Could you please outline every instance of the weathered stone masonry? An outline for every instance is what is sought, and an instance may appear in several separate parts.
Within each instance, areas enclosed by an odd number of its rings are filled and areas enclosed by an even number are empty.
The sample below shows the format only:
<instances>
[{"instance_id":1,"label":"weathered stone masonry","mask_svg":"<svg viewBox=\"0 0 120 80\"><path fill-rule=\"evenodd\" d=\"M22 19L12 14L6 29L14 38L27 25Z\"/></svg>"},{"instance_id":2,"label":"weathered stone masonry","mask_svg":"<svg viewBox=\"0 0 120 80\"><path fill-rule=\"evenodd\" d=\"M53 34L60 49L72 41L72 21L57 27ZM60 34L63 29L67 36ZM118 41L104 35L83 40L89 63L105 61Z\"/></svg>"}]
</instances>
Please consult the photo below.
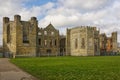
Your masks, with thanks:
<instances>
[{"instance_id":1,"label":"weathered stone masonry","mask_svg":"<svg viewBox=\"0 0 120 80\"><path fill-rule=\"evenodd\" d=\"M9 21L11 20L7 17L4 17L3 20L3 47L4 57L8 57L13 56L13 57L18 56L61 56L65 55L72 56L89 56L104 55L108 55L117 52L117 32L113 32L111 37L108 37L104 34L100 34L100 31L95 28L97 27L81 26L69 29L67 29L66 36L61 35L59 34L59 30L55 29L53 25L51 23L45 28L39 28L38 26L38 22L36 17L31 17L31 19L27 21L23 21L21 20L21 16L17 15L15 15L13 21Z\"/></svg>"}]
</instances>

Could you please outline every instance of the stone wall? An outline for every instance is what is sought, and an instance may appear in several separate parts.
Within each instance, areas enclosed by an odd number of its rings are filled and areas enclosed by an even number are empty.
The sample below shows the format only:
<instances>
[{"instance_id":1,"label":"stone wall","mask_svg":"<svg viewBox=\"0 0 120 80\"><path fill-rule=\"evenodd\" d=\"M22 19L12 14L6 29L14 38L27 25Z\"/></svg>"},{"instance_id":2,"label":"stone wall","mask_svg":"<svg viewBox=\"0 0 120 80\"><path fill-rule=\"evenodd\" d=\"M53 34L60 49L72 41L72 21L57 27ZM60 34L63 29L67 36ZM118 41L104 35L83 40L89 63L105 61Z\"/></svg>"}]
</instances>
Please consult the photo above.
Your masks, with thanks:
<instances>
[{"instance_id":1,"label":"stone wall","mask_svg":"<svg viewBox=\"0 0 120 80\"><path fill-rule=\"evenodd\" d=\"M59 31L55 29L53 25L51 23L45 28L40 28L38 34L38 43L37 41L38 49L37 53L38 51L37 55L40 56L55 56L59 55L60 51L60 42L59 35L60 37L59 32Z\"/></svg>"},{"instance_id":2,"label":"stone wall","mask_svg":"<svg viewBox=\"0 0 120 80\"><path fill-rule=\"evenodd\" d=\"M3 19L3 50L5 55L6 53L10 55L16 56L17 55L22 55L31 56L29 55L33 56L33 55L35 56L36 55L36 51L37 47L36 48L37 43L36 45L37 37L37 32L38 26L37 21L35 17L32 17L31 20L27 21L21 21L21 16L17 15L14 16L14 21L10 21L9 18L5 17ZM23 37L24 33L23 32L26 28L26 32L25 33L27 37ZM25 42L23 41L25 38L29 39Z\"/></svg>"},{"instance_id":3,"label":"stone wall","mask_svg":"<svg viewBox=\"0 0 120 80\"><path fill-rule=\"evenodd\" d=\"M62 38L60 35L58 30L54 28L54 27L51 23L45 28L38 28L38 22L36 18L37 17L31 17L31 19L27 21L23 21L21 20L21 16L17 15L15 15L13 21L10 21L8 17L4 17L3 20L3 47L4 57L5 55L20 56L18 55L23 56L57 56L62 54L60 53L65 53L61 55L81 56L89 56L100 55L100 51L101 53L101 54L107 51L108 50L112 52L117 52L117 32L113 32L111 37L109 38L104 34L99 35L99 30L96 29L96 27L92 27L86 26L76 27L71 29L67 29L66 36L67 37ZM109 44L109 46L105 46L108 44Z\"/></svg>"},{"instance_id":4,"label":"stone wall","mask_svg":"<svg viewBox=\"0 0 120 80\"><path fill-rule=\"evenodd\" d=\"M99 31L97 31L95 27L88 27L82 26L84 27L78 27L67 30L69 34L67 34L67 39L68 41L66 47L67 45L66 49L67 47L67 52L69 52L71 56L90 56L99 55L100 51L99 53Z\"/></svg>"},{"instance_id":5,"label":"stone wall","mask_svg":"<svg viewBox=\"0 0 120 80\"><path fill-rule=\"evenodd\" d=\"M112 32L111 37L108 37L104 34L100 34L100 49L101 55L109 55L117 53L117 32Z\"/></svg>"}]
</instances>

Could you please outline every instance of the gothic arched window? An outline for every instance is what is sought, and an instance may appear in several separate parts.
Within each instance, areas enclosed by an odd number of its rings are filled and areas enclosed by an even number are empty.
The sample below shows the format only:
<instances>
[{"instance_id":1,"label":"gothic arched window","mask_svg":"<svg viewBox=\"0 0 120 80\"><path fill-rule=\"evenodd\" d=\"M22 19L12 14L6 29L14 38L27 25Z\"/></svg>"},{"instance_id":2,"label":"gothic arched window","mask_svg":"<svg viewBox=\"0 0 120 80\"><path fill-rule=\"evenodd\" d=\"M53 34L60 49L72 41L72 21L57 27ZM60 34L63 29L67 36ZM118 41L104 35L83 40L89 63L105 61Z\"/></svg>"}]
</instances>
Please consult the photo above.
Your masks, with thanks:
<instances>
[{"instance_id":1,"label":"gothic arched window","mask_svg":"<svg viewBox=\"0 0 120 80\"><path fill-rule=\"evenodd\" d=\"M38 35L42 35L42 33L40 32L38 32Z\"/></svg>"},{"instance_id":2,"label":"gothic arched window","mask_svg":"<svg viewBox=\"0 0 120 80\"><path fill-rule=\"evenodd\" d=\"M78 39L75 39L75 49L79 48L78 47Z\"/></svg>"},{"instance_id":3,"label":"gothic arched window","mask_svg":"<svg viewBox=\"0 0 120 80\"><path fill-rule=\"evenodd\" d=\"M10 28L10 25L8 25L7 28L7 42L8 44L11 40Z\"/></svg>"},{"instance_id":4,"label":"gothic arched window","mask_svg":"<svg viewBox=\"0 0 120 80\"><path fill-rule=\"evenodd\" d=\"M39 45L41 45L41 41L40 37L38 41Z\"/></svg>"},{"instance_id":5,"label":"gothic arched window","mask_svg":"<svg viewBox=\"0 0 120 80\"><path fill-rule=\"evenodd\" d=\"M47 46L47 40L44 40L44 45Z\"/></svg>"},{"instance_id":6,"label":"gothic arched window","mask_svg":"<svg viewBox=\"0 0 120 80\"><path fill-rule=\"evenodd\" d=\"M55 46L57 46L57 40L55 38Z\"/></svg>"},{"instance_id":7,"label":"gothic arched window","mask_svg":"<svg viewBox=\"0 0 120 80\"><path fill-rule=\"evenodd\" d=\"M81 43L81 48L85 48L85 40L86 39L82 38Z\"/></svg>"},{"instance_id":8,"label":"gothic arched window","mask_svg":"<svg viewBox=\"0 0 120 80\"><path fill-rule=\"evenodd\" d=\"M50 47L52 47L52 40L50 40Z\"/></svg>"},{"instance_id":9,"label":"gothic arched window","mask_svg":"<svg viewBox=\"0 0 120 80\"><path fill-rule=\"evenodd\" d=\"M47 35L47 31L44 31L44 35Z\"/></svg>"},{"instance_id":10,"label":"gothic arched window","mask_svg":"<svg viewBox=\"0 0 120 80\"><path fill-rule=\"evenodd\" d=\"M54 35L54 32L51 32L51 35Z\"/></svg>"},{"instance_id":11,"label":"gothic arched window","mask_svg":"<svg viewBox=\"0 0 120 80\"><path fill-rule=\"evenodd\" d=\"M23 27L23 43L29 43L28 34L29 34L28 29L28 27L24 26Z\"/></svg>"}]
</instances>

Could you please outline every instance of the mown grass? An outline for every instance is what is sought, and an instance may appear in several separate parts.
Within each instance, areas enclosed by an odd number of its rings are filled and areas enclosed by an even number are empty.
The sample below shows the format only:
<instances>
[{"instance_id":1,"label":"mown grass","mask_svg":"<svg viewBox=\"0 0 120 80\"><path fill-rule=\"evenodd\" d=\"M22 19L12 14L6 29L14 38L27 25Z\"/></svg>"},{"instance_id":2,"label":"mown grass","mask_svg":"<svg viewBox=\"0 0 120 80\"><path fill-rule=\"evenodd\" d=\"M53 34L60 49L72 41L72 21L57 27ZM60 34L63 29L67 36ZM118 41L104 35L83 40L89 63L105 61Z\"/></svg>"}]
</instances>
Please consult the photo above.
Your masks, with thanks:
<instances>
[{"instance_id":1,"label":"mown grass","mask_svg":"<svg viewBox=\"0 0 120 80\"><path fill-rule=\"evenodd\" d=\"M21 58L11 59L11 62L15 64L27 72L31 74L41 80L120 80L120 56L100 56L96 57L48 57L30 58Z\"/></svg>"}]
</instances>

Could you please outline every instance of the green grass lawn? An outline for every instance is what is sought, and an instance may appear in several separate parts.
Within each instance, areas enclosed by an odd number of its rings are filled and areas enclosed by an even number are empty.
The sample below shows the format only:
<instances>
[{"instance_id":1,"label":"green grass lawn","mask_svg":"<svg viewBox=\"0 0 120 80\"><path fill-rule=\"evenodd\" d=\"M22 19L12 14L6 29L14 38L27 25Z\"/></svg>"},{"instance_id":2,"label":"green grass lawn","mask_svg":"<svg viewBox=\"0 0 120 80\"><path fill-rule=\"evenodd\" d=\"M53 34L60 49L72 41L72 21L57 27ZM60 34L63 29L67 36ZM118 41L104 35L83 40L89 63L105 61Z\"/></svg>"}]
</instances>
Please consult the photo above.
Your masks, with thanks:
<instances>
[{"instance_id":1,"label":"green grass lawn","mask_svg":"<svg viewBox=\"0 0 120 80\"><path fill-rule=\"evenodd\" d=\"M15 64L27 72L31 74L41 80L120 80L120 56L99 56L95 57L48 57L30 58L21 58L11 59L11 62Z\"/></svg>"}]
</instances>

